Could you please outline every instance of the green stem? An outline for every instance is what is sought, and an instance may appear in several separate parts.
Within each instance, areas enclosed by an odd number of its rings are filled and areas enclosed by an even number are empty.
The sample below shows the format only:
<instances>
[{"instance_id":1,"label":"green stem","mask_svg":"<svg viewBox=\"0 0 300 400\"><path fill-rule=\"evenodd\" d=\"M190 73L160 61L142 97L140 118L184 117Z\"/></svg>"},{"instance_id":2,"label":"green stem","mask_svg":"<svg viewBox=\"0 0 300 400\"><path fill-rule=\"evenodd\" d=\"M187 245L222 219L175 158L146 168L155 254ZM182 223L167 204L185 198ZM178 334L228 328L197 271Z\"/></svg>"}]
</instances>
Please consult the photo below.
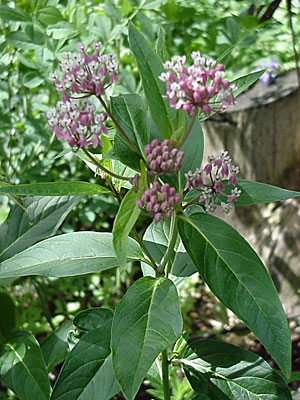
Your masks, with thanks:
<instances>
[{"instance_id":1,"label":"green stem","mask_svg":"<svg viewBox=\"0 0 300 400\"><path fill-rule=\"evenodd\" d=\"M173 214L172 217L171 222L170 233L170 237L168 247L166 252L162 259L160 264L157 269L158 274L162 274L166 266L170 260L172 256L174 248L176 243L178 231L177 229L176 214Z\"/></svg>"},{"instance_id":2,"label":"green stem","mask_svg":"<svg viewBox=\"0 0 300 400\"><path fill-rule=\"evenodd\" d=\"M128 180L129 182L130 178L128 177L126 177L116 174L113 172L104 167L87 149L83 148L84 153L85 153L90 160L100 169L107 174L108 174L118 179L123 180Z\"/></svg>"},{"instance_id":3,"label":"green stem","mask_svg":"<svg viewBox=\"0 0 300 400\"><path fill-rule=\"evenodd\" d=\"M185 133L178 146L177 147L178 149L181 148L187 139L192 129L193 125L195 121L195 119L198 113L198 111L196 108L190 120L189 124Z\"/></svg>"},{"instance_id":4,"label":"green stem","mask_svg":"<svg viewBox=\"0 0 300 400\"><path fill-rule=\"evenodd\" d=\"M108 116L110 117L114 124L121 134L127 143L136 154L137 152L135 145L134 145L126 134L125 132L116 120L111 112L104 101L101 96L97 96L100 102Z\"/></svg>"},{"instance_id":5,"label":"green stem","mask_svg":"<svg viewBox=\"0 0 300 400\"><path fill-rule=\"evenodd\" d=\"M182 207L183 211L185 209L190 205L194 203L194 201L199 199L201 195L200 193L199 195L198 195L188 202Z\"/></svg>"},{"instance_id":6,"label":"green stem","mask_svg":"<svg viewBox=\"0 0 300 400\"><path fill-rule=\"evenodd\" d=\"M140 245L142 249L146 255L149 259L151 263L150 265L156 270L157 268L155 260L153 258L147 248L143 242L143 241L140 236L136 230L136 228L133 228L132 231L136 239Z\"/></svg>"},{"instance_id":7,"label":"green stem","mask_svg":"<svg viewBox=\"0 0 300 400\"><path fill-rule=\"evenodd\" d=\"M162 370L163 386L164 400L169 400L171 399L170 394L169 372L169 363L167 349L162 352Z\"/></svg>"}]
</instances>

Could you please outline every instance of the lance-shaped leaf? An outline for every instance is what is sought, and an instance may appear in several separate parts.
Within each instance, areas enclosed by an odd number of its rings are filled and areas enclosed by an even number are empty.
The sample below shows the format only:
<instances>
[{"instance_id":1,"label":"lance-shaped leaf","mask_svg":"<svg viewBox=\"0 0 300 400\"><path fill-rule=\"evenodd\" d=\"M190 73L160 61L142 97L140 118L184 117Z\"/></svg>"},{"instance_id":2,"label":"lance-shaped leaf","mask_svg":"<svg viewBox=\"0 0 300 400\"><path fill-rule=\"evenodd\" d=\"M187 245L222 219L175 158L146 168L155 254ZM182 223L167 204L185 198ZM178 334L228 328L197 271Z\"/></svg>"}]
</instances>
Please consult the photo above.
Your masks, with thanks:
<instances>
[{"instance_id":1,"label":"lance-shaped leaf","mask_svg":"<svg viewBox=\"0 0 300 400\"><path fill-rule=\"evenodd\" d=\"M274 285L263 263L245 239L229 225L217 218L205 213L196 213L189 217L182 217L178 224L180 235L187 251L196 265L201 276L224 305L233 311L257 336L285 374L289 377L291 370L291 346L290 333L284 312Z\"/></svg>"},{"instance_id":2,"label":"lance-shaped leaf","mask_svg":"<svg viewBox=\"0 0 300 400\"><path fill-rule=\"evenodd\" d=\"M57 229L62 223L68 214L78 203L82 199L79 197L69 197L41 197L25 198L23 202L26 211L17 205L13 206L6 220L0 227L0 262L24 250L39 241L56 233Z\"/></svg>"},{"instance_id":3,"label":"lance-shaped leaf","mask_svg":"<svg viewBox=\"0 0 300 400\"><path fill-rule=\"evenodd\" d=\"M0 264L0 278L7 278L34 275L40 275L52 277L62 277L86 274L94 272L98 272L118 266L119 264L114 251L111 233L100 233L99 232L78 232L61 235L53 238L47 239L37 244L9 259ZM139 260L143 260L143 255L139 246L133 239L128 238L127 261Z\"/></svg>"},{"instance_id":4,"label":"lance-shaped leaf","mask_svg":"<svg viewBox=\"0 0 300 400\"><path fill-rule=\"evenodd\" d=\"M129 289L118 305L115 311L112 328L112 335L111 344L114 370L118 381L127 400L133 400L145 376L156 358L162 351L175 342L181 333L182 327L182 320L178 295L175 286L169 279L163 278L157 279L149 277L143 277L134 283Z\"/></svg>"},{"instance_id":5,"label":"lance-shaped leaf","mask_svg":"<svg viewBox=\"0 0 300 400\"><path fill-rule=\"evenodd\" d=\"M259 70L261 71L252 72L250 73L235 79L229 83L236 85L235 86L238 88L234 91L234 97L236 97L244 91L250 86L257 81L260 77L265 71L263 70ZM203 121L209 118L217 112L214 112L208 116L206 115L201 111L199 119L201 120L199 121Z\"/></svg>"},{"instance_id":6,"label":"lance-shaped leaf","mask_svg":"<svg viewBox=\"0 0 300 400\"><path fill-rule=\"evenodd\" d=\"M247 205L263 203L267 203L286 200L286 199L298 197L300 196L300 192L293 191L280 188L270 185L262 183L249 181L245 180L237 180L237 186L241 191L241 195L234 204L237 205Z\"/></svg>"},{"instance_id":7,"label":"lance-shaped leaf","mask_svg":"<svg viewBox=\"0 0 300 400\"><path fill-rule=\"evenodd\" d=\"M280 375L274 370L262 358L255 354L230 344L212 340L200 340L190 344L183 359L181 361L183 365L187 376L194 390L212 399L225 400L238 400L242 399L253 400L263 399L274 400L292 400L291 394L287 385Z\"/></svg>"},{"instance_id":8,"label":"lance-shaped leaf","mask_svg":"<svg viewBox=\"0 0 300 400\"><path fill-rule=\"evenodd\" d=\"M300 192L293 191L258 182L251 181L239 179L237 183L236 187L241 190L241 194L233 205L238 206L243 206L248 205L269 203L273 202L282 201L292 198L300 197ZM188 202L200 194L195 190L191 190L185 197L185 201ZM229 196L233 187L234 186L230 185L225 187L225 191ZM220 203L216 199L216 204Z\"/></svg>"},{"instance_id":9,"label":"lance-shaped leaf","mask_svg":"<svg viewBox=\"0 0 300 400\"><path fill-rule=\"evenodd\" d=\"M150 45L142 34L131 24L129 26L129 41L131 49L137 61L139 71L142 81L145 94L151 115L156 126L163 138L170 138L173 132L173 126L171 120L172 114L174 117L174 112L168 105L166 100L161 97L165 94L166 90L165 84L158 79L158 76L164 71L162 62L157 54L152 49Z\"/></svg>"},{"instance_id":10,"label":"lance-shaped leaf","mask_svg":"<svg viewBox=\"0 0 300 400\"><path fill-rule=\"evenodd\" d=\"M111 98L112 113L123 130L136 147L142 155L144 151L144 146L149 143L149 131L148 122L146 116L146 111L142 99L139 95L135 94L124 94L119 96Z\"/></svg>"},{"instance_id":11,"label":"lance-shaped leaf","mask_svg":"<svg viewBox=\"0 0 300 400\"><path fill-rule=\"evenodd\" d=\"M111 331L113 312L108 310L104 310L105 317L102 322L101 326L84 334L72 350L66 360L56 383L50 400L109 400L120 391L112 366L110 345Z\"/></svg>"},{"instance_id":12,"label":"lance-shaped leaf","mask_svg":"<svg viewBox=\"0 0 300 400\"><path fill-rule=\"evenodd\" d=\"M113 229L113 243L117 258L121 266L125 266L127 255L127 250L129 235L134 225L138 218L141 211L140 209L136 207L136 200L140 197L139 193L135 193L133 188L128 191L122 202L114 222Z\"/></svg>"},{"instance_id":13,"label":"lance-shaped leaf","mask_svg":"<svg viewBox=\"0 0 300 400\"><path fill-rule=\"evenodd\" d=\"M18 397L21 400L35 399L36 400L48 400L50 396L50 384L45 364L39 344L33 336L28 332L23 331L19 331L14 333L13 337L5 345L1 346L0 353L0 378Z\"/></svg>"},{"instance_id":14,"label":"lance-shaped leaf","mask_svg":"<svg viewBox=\"0 0 300 400\"><path fill-rule=\"evenodd\" d=\"M69 352L69 348L68 346L67 339L69 331L73 329L73 325L72 321L68 321L68 322L64 324L55 330L45 339L41 343L41 348L48 372L52 371L55 367L65 360Z\"/></svg>"},{"instance_id":15,"label":"lance-shaped leaf","mask_svg":"<svg viewBox=\"0 0 300 400\"><path fill-rule=\"evenodd\" d=\"M106 188L93 183L85 182L75 181L73 182L60 182L38 183L30 184L10 185L6 185L0 188L0 194L9 195L39 196L71 196L84 195L101 194L112 193Z\"/></svg>"}]
</instances>

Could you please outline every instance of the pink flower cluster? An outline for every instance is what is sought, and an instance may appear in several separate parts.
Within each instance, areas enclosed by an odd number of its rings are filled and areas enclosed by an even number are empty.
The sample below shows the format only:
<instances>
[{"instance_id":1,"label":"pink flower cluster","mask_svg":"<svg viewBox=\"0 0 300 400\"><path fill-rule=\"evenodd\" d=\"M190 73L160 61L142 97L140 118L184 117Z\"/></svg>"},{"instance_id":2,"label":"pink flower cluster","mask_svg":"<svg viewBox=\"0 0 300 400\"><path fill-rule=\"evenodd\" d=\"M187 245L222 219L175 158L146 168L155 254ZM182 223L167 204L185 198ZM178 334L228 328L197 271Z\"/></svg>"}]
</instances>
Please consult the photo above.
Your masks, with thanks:
<instances>
[{"instance_id":1,"label":"pink flower cluster","mask_svg":"<svg viewBox=\"0 0 300 400\"><path fill-rule=\"evenodd\" d=\"M233 93L236 89L235 85L230 85L230 82L224 78L224 64L218 64L215 67L215 61L211 59L206 59L201 56L200 52L193 52L191 56L193 60L193 64L189 66L185 66L186 60L186 56L176 57L175 62L171 61L164 62L164 67L167 72L162 73L159 77L161 81L166 82L166 95L163 96L170 99L170 107L177 109L182 109L186 114L191 115L197 109L201 109L207 116L213 111L224 111L229 105L234 103L234 98Z\"/></svg>"},{"instance_id":2,"label":"pink flower cluster","mask_svg":"<svg viewBox=\"0 0 300 400\"><path fill-rule=\"evenodd\" d=\"M147 212L155 221L157 223L164 218L169 218L172 216L175 206L180 204L181 200L180 195L176 193L176 189L168 184L165 184L161 186L159 182L155 181L151 187L145 191L140 199L136 201L136 206L141 209Z\"/></svg>"},{"instance_id":3,"label":"pink flower cluster","mask_svg":"<svg viewBox=\"0 0 300 400\"><path fill-rule=\"evenodd\" d=\"M87 148L92 145L93 149L102 144L100 138L101 133L107 133L107 129L104 122L108 116L104 113L95 114L95 107L88 99L71 99L68 101L63 102L61 101L57 102L56 108L52 109L46 114L51 131L55 133L56 137L60 140L67 140L70 146L80 148Z\"/></svg>"},{"instance_id":4,"label":"pink flower cluster","mask_svg":"<svg viewBox=\"0 0 300 400\"><path fill-rule=\"evenodd\" d=\"M199 198L199 202L204 202L206 211L209 212L213 212L217 207L215 203L216 199L217 199L225 213L228 213L233 210L233 203L237 200L241 193L241 191L236 187L236 176L239 171L239 167L232 165L230 165L231 161L227 151L221 150L218 155L218 157L213 156L209 156L207 163L203 169L196 169L195 172L189 171L185 176L187 180L185 187L185 190L196 190L200 192ZM225 187L230 185L234 186L229 195L224 192Z\"/></svg>"},{"instance_id":5,"label":"pink flower cluster","mask_svg":"<svg viewBox=\"0 0 300 400\"><path fill-rule=\"evenodd\" d=\"M57 91L63 94L62 100L64 101L69 100L70 94L79 94L100 96L104 94L106 89L114 82L119 82L117 71L117 65L115 61L115 55L109 54L102 54L101 56L99 52L103 44L94 42L92 46L94 50L92 54L88 55L87 51L87 47L85 43L78 43L77 46L79 53L64 53L64 59L60 64L63 74L62 80L60 80L57 74L51 74L50 79L55 82L56 88Z\"/></svg>"},{"instance_id":6,"label":"pink flower cluster","mask_svg":"<svg viewBox=\"0 0 300 400\"><path fill-rule=\"evenodd\" d=\"M145 153L147 157L148 162L148 166L151 172L158 175L160 174L171 175L176 173L181 169L182 162L184 155L184 151L178 151L178 149L170 146L169 140L164 140L161 144L157 139L153 139L151 143L145 146Z\"/></svg>"}]
</instances>

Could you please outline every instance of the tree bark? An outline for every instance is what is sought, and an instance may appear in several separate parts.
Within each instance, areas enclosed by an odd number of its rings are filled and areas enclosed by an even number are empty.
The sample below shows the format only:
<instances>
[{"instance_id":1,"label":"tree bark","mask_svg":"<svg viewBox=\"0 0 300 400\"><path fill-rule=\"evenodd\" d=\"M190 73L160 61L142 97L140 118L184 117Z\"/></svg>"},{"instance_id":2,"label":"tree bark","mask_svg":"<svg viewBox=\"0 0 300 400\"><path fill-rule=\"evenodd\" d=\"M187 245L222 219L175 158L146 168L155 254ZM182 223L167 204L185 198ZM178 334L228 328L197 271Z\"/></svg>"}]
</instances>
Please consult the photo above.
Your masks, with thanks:
<instances>
[{"instance_id":1,"label":"tree bark","mask_svg":"<svg viewBox=\"0 0 300 400\"><path fill-rule=\"evenodd\" d=\"M300 191L300 105L296 71L291 71L276 78L275 82L267 87L260 82L256 83L249 91L238 97L236 105L229 108L226 112L203 123L205 146L204 160L211 154L216 155L220 149L228 150L233 164L239 166L240 170L239 178L261 182L292 190ZM292 313L300 311L300 296L296 293L300 286L300 204L298 199L292 199L282 203L241 207L236 207L234 212L226 216L219 210L217 215L236 228L250 243L259 254L267 266L281 297L283 303L287 311Z\"/></svg>"}]
</instances>

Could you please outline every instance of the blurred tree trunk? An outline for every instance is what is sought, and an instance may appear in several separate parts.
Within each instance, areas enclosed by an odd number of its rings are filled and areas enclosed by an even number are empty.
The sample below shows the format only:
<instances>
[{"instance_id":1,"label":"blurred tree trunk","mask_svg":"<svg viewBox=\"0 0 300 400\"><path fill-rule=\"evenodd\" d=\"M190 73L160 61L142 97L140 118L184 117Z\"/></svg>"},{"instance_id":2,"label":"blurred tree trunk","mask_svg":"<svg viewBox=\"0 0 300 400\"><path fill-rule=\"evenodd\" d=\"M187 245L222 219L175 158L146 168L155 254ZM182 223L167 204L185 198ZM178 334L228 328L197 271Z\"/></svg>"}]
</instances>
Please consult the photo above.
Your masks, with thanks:
<instances>
[{"instance_id":1,"label":"blurred tree trunk","mask_svg":"<svg viewBox=\"0 0 300 400\"><path fill-rule=\"evenodd\" d=\"M205 143L205 161L209 154L215 154L221 149L228 150L233 164L239 166L241 172L238 177L270 184L292 190L300 191L300 105L296 71L290 71L276 78L274 83L269 86L264 86L260 81L246 93L238 97L236 105L231 107L224 113L214 117L203 124ZM279 291L283 302L288 312L300 312L300 296L296 293L300 286L300 204L297 198L283 203L245 207L237 207L234 213L225 217L221 211L218 215L232 225L247 239L260 255L268 268Z\"/></svg>"}]
</instances>

